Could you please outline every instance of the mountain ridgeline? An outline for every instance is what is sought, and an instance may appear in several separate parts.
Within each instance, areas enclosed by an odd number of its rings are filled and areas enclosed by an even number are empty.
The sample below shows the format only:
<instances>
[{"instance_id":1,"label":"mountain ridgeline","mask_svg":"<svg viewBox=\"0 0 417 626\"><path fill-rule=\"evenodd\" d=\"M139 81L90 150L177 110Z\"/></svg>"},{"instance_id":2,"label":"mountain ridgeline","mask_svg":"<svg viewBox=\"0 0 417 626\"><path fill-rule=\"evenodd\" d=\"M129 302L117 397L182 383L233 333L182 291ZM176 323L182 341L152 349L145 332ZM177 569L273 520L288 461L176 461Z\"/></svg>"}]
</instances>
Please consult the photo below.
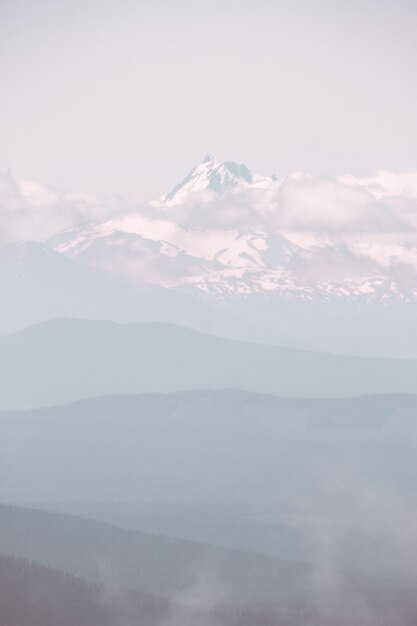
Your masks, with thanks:
<instances>
[{"instance_id":1,"label":"mountain ridgeline","mask_svg":"<svg viewBox=\"0 0 417 626\"><path fill-rule=\"evenodd\" d=\"M417 361L344 357L245 342L233 341L166 324L136 324L118 325L108 322L61 319L37 325L11 335L0 338L0 409L31 408L67 402L94 396L164 391L168 392L192 389L239 388L245 390L297 397L338 397L359 395L369 393L417 393Z\"/></svg>"},{"instance_id":2,"label":"mountain ridgeline","mask_svg":"<svg viewBox=\"0 0 417 626\"><path fill-rule=\"evenodd\" d=\"M292 494L321 494L331 474L337 485L346 471L346 482L363 480L365 485L372 477L384 485L402 485L402 489L414 489L417 485L412 473L406 479L414 458L414 419L417 409L417 397L409 395L385 395L346 399L310 400L288 399L239 391L196 391L171 394L153 394L96 398L67 405L27 411L1 413L0 499L4 501L29 502L65 501L82 502L150 502L191 503L265 505L291 498Z\"/></svg>"}]
</instances>

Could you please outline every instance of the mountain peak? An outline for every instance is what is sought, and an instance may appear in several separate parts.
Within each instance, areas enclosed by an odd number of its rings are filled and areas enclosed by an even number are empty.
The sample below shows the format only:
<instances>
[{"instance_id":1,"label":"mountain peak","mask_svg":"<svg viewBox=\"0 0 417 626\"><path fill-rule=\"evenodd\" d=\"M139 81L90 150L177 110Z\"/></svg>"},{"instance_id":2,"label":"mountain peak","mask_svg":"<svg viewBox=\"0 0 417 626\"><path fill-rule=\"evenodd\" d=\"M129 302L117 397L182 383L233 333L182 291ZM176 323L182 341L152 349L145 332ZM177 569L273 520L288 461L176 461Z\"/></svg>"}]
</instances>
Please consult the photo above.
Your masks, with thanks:
<instances>
[{"instance_id":1,"label":"mountain peak","mask_svg":"<svg viewBox=\"0 0 417 626\"><path fill-rule=\"evenodd\" d=\"M255 174L245 165L229 161L221 162L216 159L211 153L207 153L201 163L197 166L176 186L169 193L163 197L162 201L169 206L180 204L187 200L190 194L198 192L209 191L220 192L242 187L246 187L254 185L264 187L272 183L272 179L259 176Z\"/></svg>"}]
</instances>

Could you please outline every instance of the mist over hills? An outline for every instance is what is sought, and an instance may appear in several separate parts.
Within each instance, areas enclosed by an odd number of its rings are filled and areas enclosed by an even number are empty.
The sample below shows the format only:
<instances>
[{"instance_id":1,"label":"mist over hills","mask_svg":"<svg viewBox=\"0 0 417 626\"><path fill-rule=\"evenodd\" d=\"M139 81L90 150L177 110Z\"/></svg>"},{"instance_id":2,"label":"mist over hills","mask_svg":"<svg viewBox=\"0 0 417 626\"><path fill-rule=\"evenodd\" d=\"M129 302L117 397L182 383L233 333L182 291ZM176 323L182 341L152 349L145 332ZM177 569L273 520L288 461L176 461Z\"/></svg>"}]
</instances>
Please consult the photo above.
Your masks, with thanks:
<instances>
[{"instance_id":1,"label":"mist over hills","mask_svg":"<svg viewBox=\"0 0 417 626\"><path fill-rule=\"evenodd\" d=\"M228 624L228 615L248 611L258 624L327 624L337 623L378 624L411 624L416 609L414 588L416 535L415 474L417 396L385 395L346 399L299 400L229 390L96 398L66 406L0 414L1 442L0 469L0 500L29 502L40 508L71 510L90 510L90 519L13 506L0 506L0 554L15 555L66 571L107 586L121 585L171 598L177 602L219 611L215 623ZM212 504L212 523L224 524L223 511L233 503L239 504L235 516L228 519L236 541L232 551L223 537L216 546L194 541L176 537L179 528L166 522L164 537L125 523L125 528L100 522L98 502L107 503L117 515L123 502L137 503L160 502L169 512L169 506L189 503L204 516ZM200 534L204 535L207 522L199 521ZM253 534L249 544L243 527ZM241 615L235 623L246 623Z\"/></svg>"},{"instance_id":2,"label":"mist over hills","mask_svg":"<svg viewBox=\"0 0 417 626\"><path fill-rule=\"evenodd\" d=\"M216 626L220 623L226 626L251 626L255 623L259 626L272 626L284 619L281 614L259 607L227 605L206 610L186 605L180 605L155 596L126 589L93 585L81 579L58 570L13 557L0 556L0 616L9 626L102 626L113 626L121 624L125 626L157 626L181 624L183 626ZM292 618L285 616L286 624L291 625L296 623L300 610Z\"/></svg>"},{"instance_id":3,"label":"mist over hills","mask_svg":"<svg viewBox=\"0 0 417 626\"><path fill-rule=\"evenodd\" d=\"M179 623L183 626L270 626L295 626L305 621L314 626L331 626L336 621L343 626L351 624L353 614L357 626L388 626L393 612L398 626L413 626L415 606L412 588L408 588L399 596L385 588L385 596L370 586L367 591L373 596L373 607L368 609L358 603L352 603L352 597L339 596L335 602L292 605L284 607L228 604L207 609L170 602L165 599L127 589L107 587L90 584L79 578L49 567L42 566L26 560L0 555L0 615L8 625L20 626L113 626L118 623L127 626L175 626Z\"/></svg>"},{"instance_id":4,"label":"mist over hills","mask_svg":"<svg viewBox=\"0 0 417 626\"><path fill-rule=\"evenodd\" d=\"M124 529L94 520L31 509L0 505L1 550L3 554L26 558L47 566L62 569L93 583L115 588L120 587L161 595L175 600L186 598L195 589L196 598L200 587L202 596L200 603L205 608L230 602L234 604L243 605L252 603L270 605L291 597L306 579L308 574L302 565L271 559L265 556L195 543L157 535ZM204 588L211 597L204 601Z\"/></svg>"},{"instance_id":5,"label":"mist over hills","mask_svg":"<svg viewBox=\"0 0 417 626\"><path fill-rule=\"evenodd\" d=\"M3 624L14 626L93 626L111 626L122 623L128 626L153 625L160 624L169 617L175 606L166 601L149 595L136 593L126 590L109 589L86 583L85 581L58 570L39 565L26 560L0 555L0 616Z\"/></svg>"}]
</instances>

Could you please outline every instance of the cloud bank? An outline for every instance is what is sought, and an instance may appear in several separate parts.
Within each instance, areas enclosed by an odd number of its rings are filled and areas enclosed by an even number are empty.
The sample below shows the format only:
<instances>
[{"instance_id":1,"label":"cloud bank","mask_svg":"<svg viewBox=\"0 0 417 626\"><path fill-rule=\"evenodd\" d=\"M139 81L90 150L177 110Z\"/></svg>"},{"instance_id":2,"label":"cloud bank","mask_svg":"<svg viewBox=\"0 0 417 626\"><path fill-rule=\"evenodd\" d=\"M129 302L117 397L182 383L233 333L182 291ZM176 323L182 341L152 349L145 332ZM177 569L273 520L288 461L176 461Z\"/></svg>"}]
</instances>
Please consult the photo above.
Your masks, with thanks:
<instances>
[{"instance_id":1,"label":"cloud bank","mask_svg":"<svg viewBox=\"0 0 417 626\"><path fill-rule=\"evenodd\" d=\"M184 203L177 207L169 207L170 218L190 229L238 229L271 228L280 231L307 231L333 234L350 232L404 232L417 230L417 173L394 173L382 172L372 178L362 179L347 176L338 178L314 177L307 173L298 173L281 180L273 181L267 189L241 187L221 193L206 191L190 195Z\"/></svg>"},{"instance_id":2,"label":"cloud bank","mask_svg":"<svg viewBox=\"0 0 417 626\"><path fill-rule=\"evenodd\" d=\"M60 194L36 182L28 181L16 181L10 172L2 172L0 176L0 244L6 244L18 241L31 240L40 241L66 229L101 220L106 219L122 210L131 209L128 199L103 199L97 196L80 192Z\"/></svg>"},{"instance_id":3,"label":"cloud bank","mask_svg":"<svg viewBox=\"0 0 417 626\"><path fill-rule=\"evenodd\" d=\"M212 229L216 230L266 228L288 231L307 231L333 234L371 232L383 233L396 232L411 232L417 230L417 172L396 173L380 172L373 177L363 178L343 176L337 178L315 177L307 173L296 173L284 179L272 181L270 187L263 189L249 187L232 189L220 193L209 191L191 194L181 206L156 210L122 197L107 199L84 193L59 194L36 182L16 181L10 173L0 173L0 219L1 237L4 242L26 239L44 239L64 229L104 220L124 212L137 212L174 222L188 229Z\"/></svg>"}]
</instances>

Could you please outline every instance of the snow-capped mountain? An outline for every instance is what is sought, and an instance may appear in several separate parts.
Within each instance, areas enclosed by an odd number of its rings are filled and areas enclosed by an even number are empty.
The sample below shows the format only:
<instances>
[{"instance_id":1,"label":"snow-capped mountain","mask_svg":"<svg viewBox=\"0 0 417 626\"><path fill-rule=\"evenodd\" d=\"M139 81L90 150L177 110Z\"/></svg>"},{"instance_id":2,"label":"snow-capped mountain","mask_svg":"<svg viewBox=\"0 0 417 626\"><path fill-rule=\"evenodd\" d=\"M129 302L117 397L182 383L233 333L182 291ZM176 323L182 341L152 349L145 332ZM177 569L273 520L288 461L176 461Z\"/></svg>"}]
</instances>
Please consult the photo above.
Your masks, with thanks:
<instances>
[{"instance_id":1,"label":"snow-capped mountain","mask_svg":"<svg viewBox=\"0 0 417 626\"><path fill-rule=\"evenodd\" d=\"M366 302L411 301L417 298L417 198L398 198L393 192L384 192L380 183L364 189L362 180L316 180L305 174L297 174L285 179L255 175L244 165L218 161L209 154L178 186L146 210L131 211L110 219L60 233L46 241L54 250L93 266L141 281L215 299L264 294L292 300L324 301L336 298Z\"/></svg>"},{"instance_id":2,"label":"snow-capped mountain","mask_svg":"<svg viewBox=\"0 0 417 626\"><path fill-rule=\"evenodd\" d=\"M232 191L241 190L249 188L257 188L262 189L269 188L275 180L274 176L269 178L260 176L255 174L244 165L231 162L221 162L215 159L213 155L207 154L201 164L192 169L188 175L166 195L162 197L161 202L168 206L174 206L182 203L188 200L191 194L197 194L206 191L217 192Z\"/></svg>"}]
</instances>

